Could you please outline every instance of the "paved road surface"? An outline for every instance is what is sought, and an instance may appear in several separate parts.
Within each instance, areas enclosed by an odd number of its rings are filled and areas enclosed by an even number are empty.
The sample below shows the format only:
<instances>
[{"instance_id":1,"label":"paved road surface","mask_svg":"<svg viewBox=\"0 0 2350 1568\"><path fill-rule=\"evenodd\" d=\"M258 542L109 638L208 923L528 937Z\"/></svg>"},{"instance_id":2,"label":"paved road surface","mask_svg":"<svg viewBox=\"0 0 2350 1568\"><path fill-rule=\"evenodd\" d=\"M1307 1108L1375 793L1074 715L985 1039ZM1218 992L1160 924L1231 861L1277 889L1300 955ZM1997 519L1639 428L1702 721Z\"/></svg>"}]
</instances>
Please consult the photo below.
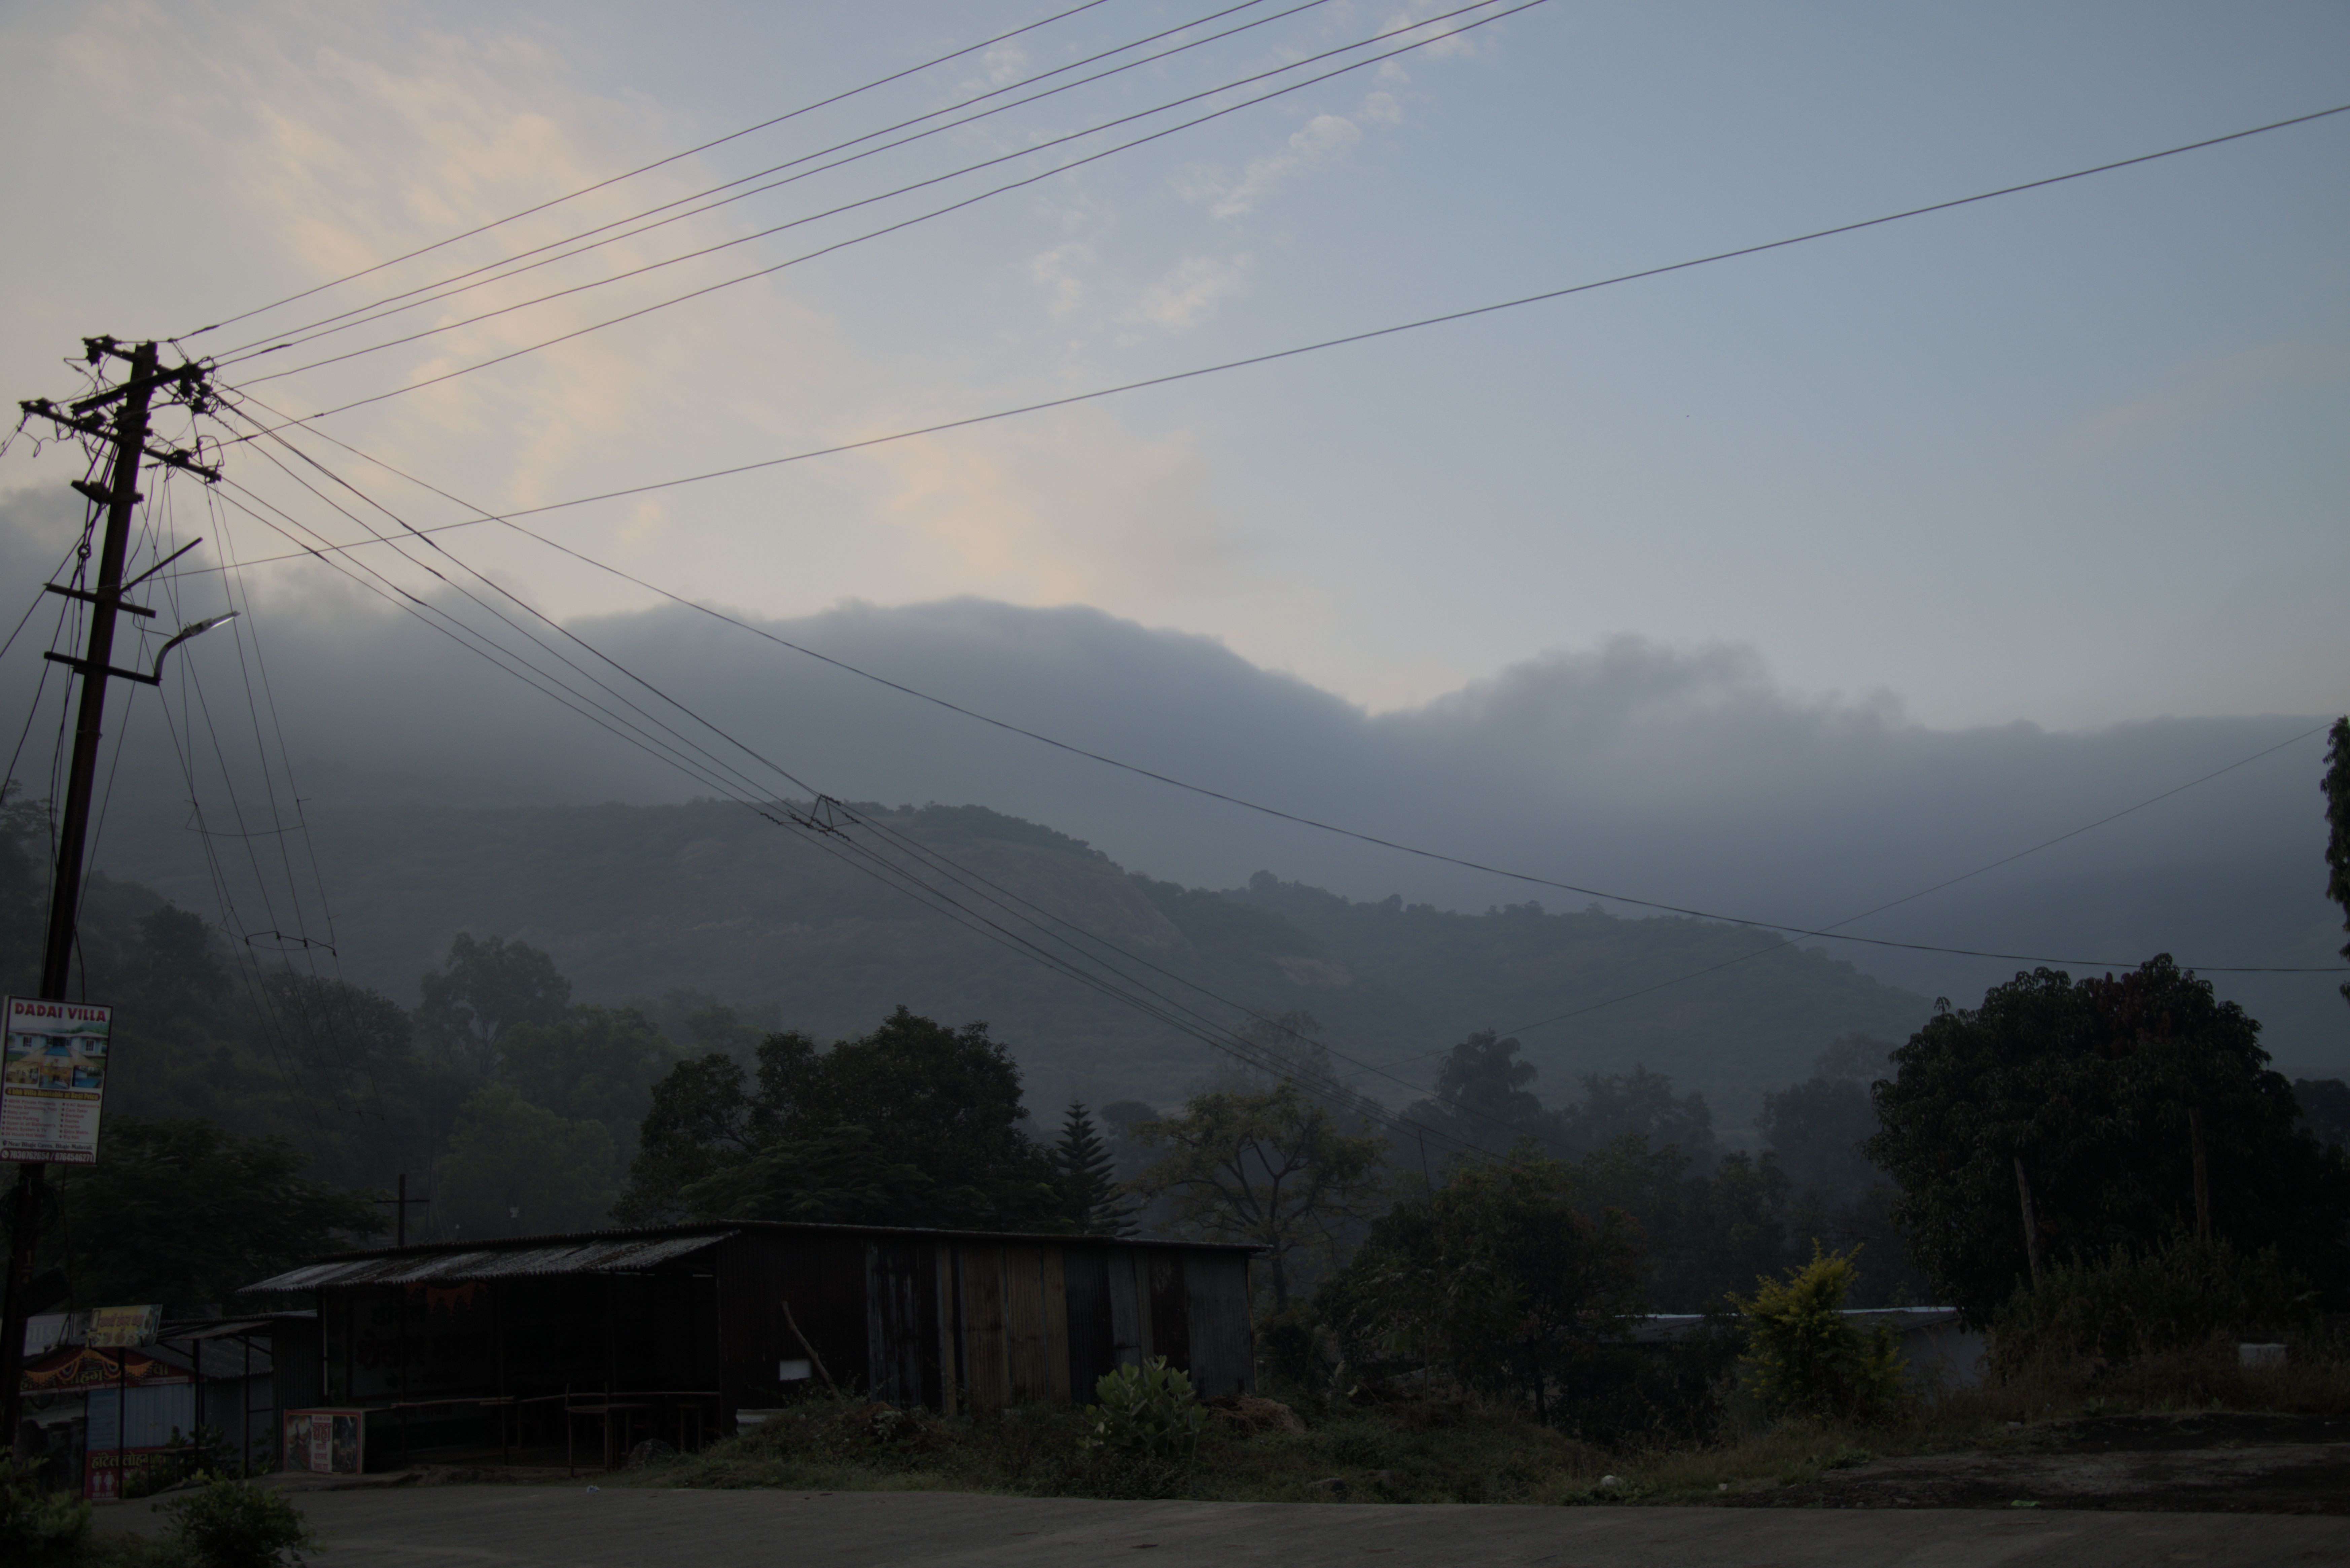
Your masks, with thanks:
<instances>
[{"instance_id":1,"label":"paved road surface","mask_svg":"<svg viewBox=\"0 0 2350 1568\"><path fill-rule=\"evenodd\" d=\"M1423 1564L1488 1564L1557 1568L1980 1568L2006 1564L2101 1568L2186 1563L2222 1568L2350 1563L2350 1518L2040 1511L1874 1511L1129 1502L919 1493L587 1490L582 1487L452 1486L302 1494L297 1500L330 1550L317 1568L622 1568L676 1563L700 1568L894 1568L898 1565L1042 1568L1146 1562L1153 1568L1417 1568ZM142 1503L101 1511L102 1525L151 1531L158 1521Z\"/></svg>"}]
</instances>

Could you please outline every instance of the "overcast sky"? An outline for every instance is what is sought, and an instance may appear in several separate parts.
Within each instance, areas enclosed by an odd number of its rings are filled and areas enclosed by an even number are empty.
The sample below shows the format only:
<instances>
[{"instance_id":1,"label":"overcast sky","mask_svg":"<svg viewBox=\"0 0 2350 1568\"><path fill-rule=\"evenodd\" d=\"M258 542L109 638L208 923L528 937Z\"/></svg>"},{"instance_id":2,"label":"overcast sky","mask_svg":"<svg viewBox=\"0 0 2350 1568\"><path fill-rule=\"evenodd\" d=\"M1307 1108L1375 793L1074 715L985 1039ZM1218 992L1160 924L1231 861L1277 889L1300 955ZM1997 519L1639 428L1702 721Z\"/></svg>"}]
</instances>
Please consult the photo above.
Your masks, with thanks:
<instances>
[{"instance_id":1,"label":"overcast sky","mask_svg":"<svg viewBox=\"0 0 2350 1568\"><path fill-rule=\"evenodd\" d=\"M1577 882L1778 919L1839 920L2287 740L2347 704L2350 115L2051 189L1465 322L1048 412L531 517L530 527L647 581L1075 742L1284 806ZM0 379L13 397L69 393L81 334L184 335L260 412L312 413L395 392L287 435L369 501L267 442L229 449L230 486L160 491L140 547L203 534L172 607L191 616L224 603L218 562L285 556L290 532L332 540L473 515L323 437L487 508L530 507L959 419L1702 255L2220 135L2350 99L2350 12L2338 5L1679 6L1544 4L1462 33L1499 6L1410 31L1451 5L1324 3L1227 39L359 329L240 360L318 320L1019 82L1218 9L1119 0L247 321L228 317L1049 15L1051 5L308 6L253 2L0 9L0 110L12 243L0 253ZM992 737L688 616L625 581L489 525L439 535L451 557L354 551L378 586L448 604L467 566L592 636L827 790L887 800L980 801L1089 836L1138 869L1220 886L1256 870L1479 909L1527 889L1363 855ZM1914 940L2270 964L2330 958L2314 785L2321 741L2304 738L2258 766L1868 928ZM698 789L477 664L309 559L246 568L240 632L277 649L285 749L328 796L383 768L483 785L479 798L679 799ZM1388 31L1424 47L867 242L858 237L1237 100L1232 91L1032 153L1023 150ZM78 457L19 440L0 462L11 579L26 585L71 542ZM2330 979L2274 981L2304 1063L2345 1053ZM431 386L428 379L844 241L829 254ZM1963 996L2000 969L1876 956L1872 973ZM298 375L311 360L585 284L599 286ZM789 222L799 226L626 280L614 275ZM1279 0L1149 45L1152 52L1286 10ZM23 646L0 673L16 701L41 668ZM248 643L192 649L224 681ZM128 753L169 799L168 753Z\"/></svg>"},{"instance_id":2,"label":"overcast sky","mask_svg":"<svg viewBox=\"0 0 2350 1568\"><path fill-rule=\"evenodd\" d=\"M1076 604L1204 636L1373 711L1413 706L1523 659L1636 634L1673 649L1746 648L1794 693L1894 694L1918 722L2090 728L2156 715L2312 712L2345 702L2345 495L2350 116L2055 189L1415 335L1023 420L547 516L550 532L672 588L774 616L972 594L1030 606ZM2338 5L1879 7L1550 4L767 278L326 421L325 431L484 505L534 505L1191 367L1770 239L2228 132L2349 99L2350 14ZM1050 4L213 5L132 2L0 11L0 127L10 141L11 243L0 259L0 375L14 397L71 389L60 359L85 331L175 335L1050 14ZM314 299L189 342L216 351L809 152L1217 9L1112 0L1079 16ZM1332 4L528 275L562 286L876 194L1451 8ZM392 334L365 329L225 372L277 408L306 413L387 390L930 210L1113 141L1102 135L702 259L327 369L255 385L259 375ZM622 608L645 596L511 539L452 537L558 612ZM353 531L246 451L234 476L340 536ZM384 502L421 522L456 509L336 453ZM411 329L527 296L517 282L395 318ZM18 447L0 475L10 487L67 477ZM286 548L257 524L234 519L242 553Z\"/></svg>"}]
</instances>

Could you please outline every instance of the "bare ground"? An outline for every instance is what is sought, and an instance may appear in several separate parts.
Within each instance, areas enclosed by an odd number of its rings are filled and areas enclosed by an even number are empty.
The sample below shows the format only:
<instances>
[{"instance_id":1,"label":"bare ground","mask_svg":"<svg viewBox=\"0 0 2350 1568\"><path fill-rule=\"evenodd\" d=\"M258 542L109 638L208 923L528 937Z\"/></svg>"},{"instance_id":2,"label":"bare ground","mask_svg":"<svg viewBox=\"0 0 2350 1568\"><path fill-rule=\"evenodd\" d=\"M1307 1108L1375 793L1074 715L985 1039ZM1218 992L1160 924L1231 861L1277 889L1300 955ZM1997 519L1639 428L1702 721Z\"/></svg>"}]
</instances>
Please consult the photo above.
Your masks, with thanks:
<instances>
[{"instance_id":1,"label":"bare ground","mask_svg":"<svg viewBox=\"0 0 2350 1568\"><path fill-rule=\"evenodd\" d=\"M1773 1507L2106 1510L2350 1515L2350 1417L2214 1414L2093 1417L2027 1426L1994 1448L1863 1461L1795 1485L1737 1491L1720 1500L1733 1506Z\"/></svg>"}]
</instances>

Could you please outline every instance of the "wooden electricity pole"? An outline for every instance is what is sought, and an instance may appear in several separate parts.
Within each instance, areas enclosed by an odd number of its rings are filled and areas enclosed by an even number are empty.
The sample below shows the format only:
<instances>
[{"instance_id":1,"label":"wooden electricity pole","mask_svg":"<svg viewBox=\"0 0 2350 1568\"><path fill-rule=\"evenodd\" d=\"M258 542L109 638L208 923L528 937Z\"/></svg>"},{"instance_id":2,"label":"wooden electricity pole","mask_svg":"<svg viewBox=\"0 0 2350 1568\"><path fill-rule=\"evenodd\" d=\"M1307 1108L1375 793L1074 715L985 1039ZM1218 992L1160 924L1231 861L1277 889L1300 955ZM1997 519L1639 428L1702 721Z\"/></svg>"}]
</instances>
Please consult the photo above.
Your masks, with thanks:
<instances>
[{"instance_id":1,"label":"wooden electricity pole","mask_svg":"<svg viewBox=\"0 0 2350 1568\"><path fill-rule=\"evenodd\" d=\"M45 399L22 405L26 413L112 442L112 461L104 487L79 482L74 486L106 509L94 584L79 587L48 585L50 590L90 607L85 651L79 659L52 652L47 657L69 666L81 679L78 716L57 840L39 998L66 1002L76 944L78 897L84 882L86 843L109 677L118 675L152 685L160 681L161 654L153 675L112 667L118 613L151 616L152 610L122 603L122 580L142 461L151 455L178 467L196 468L184 452L148 452L150 410L158 387L201 388L204 372L193 364L160 373L157 346L151 342L125 349L108 338L86 340L93 366L109 357L129 361L130 374L120 385L60 410ZM0 1310L0 1423L19 1458L25 1457L20 1418L20 1386L45 1175L42 1161L20 1163L14 1195L5 1310ZM218 622L223 617L183 629L165 649ZM100 410L116 404L110 426Z\"/></svg>"}]
</instances>

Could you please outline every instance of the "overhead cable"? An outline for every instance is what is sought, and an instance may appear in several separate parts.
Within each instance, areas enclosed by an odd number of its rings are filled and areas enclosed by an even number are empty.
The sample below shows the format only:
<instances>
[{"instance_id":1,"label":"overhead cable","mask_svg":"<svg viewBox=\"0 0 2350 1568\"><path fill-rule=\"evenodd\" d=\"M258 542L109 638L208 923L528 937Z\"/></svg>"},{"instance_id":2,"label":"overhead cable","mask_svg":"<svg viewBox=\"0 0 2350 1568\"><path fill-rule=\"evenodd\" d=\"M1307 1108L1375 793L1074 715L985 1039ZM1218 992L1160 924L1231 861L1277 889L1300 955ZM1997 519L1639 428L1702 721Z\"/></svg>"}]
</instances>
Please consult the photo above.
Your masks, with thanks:
<instances>
[{"instance_id":1,"label":"overhead cable","mask_svg":"<svg viewBox=\"0 0 2350 1568\"><path fill-rule=\"evenodd\" d=\"M1107 4L1108 0L1087 0L1082 4L973 45L963 47L632 169L473 228L184 334L182 337L192 337L272 310L519 220L712 149L1006 41Z\"/></svg>"},{"instance_id":2,"label":"overhead cable","mask_svg":"<svg viewBox=\"0 0 2350 1568\"><path fill-rule=\"evenodd\" d=\"M533 515L758 472L1012 419L1454 323L1856 232L2132 167L2350 112L2347 104L2147 154L1824 229L1481 306L1073 394L650 483L605 491L497 514L499 520ZM480 520L437 525L434 532L475 525ZM362 405L354 402L326 412L334 413Z\"/></svg>"},{"instance_id":3,"label":"overhead cable","mask_svg":"<svg viewBox=\"0 0 2350 1568\"><path fill-rule=\"evenodd\" d=\"M346 402L308 416L318 420L413 392L714 294L960 211L1354 71L1362 70L1538 6L1547 0L1520 0L1517 4L1440 33L1285 86L906 218L712 284L374 395ZM245 385L255 385L315 370L677 265L1014 160L1174 106L1168 104L885 192L654 263L283 370L250 379ZM1472 5L1332 52L1344 53L1400 32L1417 30L1497 2L1475 0ZM1173 102L1188 102L1230 89L1234 83ZM1243 83L1296 68L1287 65Z\"/></svg>"},{"instance_id":4,"label":"overhead cable","mask_svg":"<svg viewBox=\"0 0 2350 1568\"><path fill-rule=\"evenodd\" d=\"M267 345L273 352L444 299L600 248L869 157L1136 69L1332 3L1328 0L1305 0L1290 8L1062 85L774 182L694 206L696 202L973 106L1263 4L1263 0L1246 0L1135 41L974 96L955 103L630 214L315 321L214 351L216 362L227 365L253 356L248 352ZM559 256L543 254L567 246Z\"/></svg>"},{"instance_id":5,"label":"overhead cable","mask_svg":"<svg viewBox=\"0 0 2350 1568\"><path fill-rule=\"evenodd\" d=\"M285 420L275 431L295 424L400 479L509 527L545 546L683 607L863 679L961 716L1114 769L1273 818L1413 857L1521 882L1660 912L1788 933L1797 939L1830 940L1892 949L2022 962L2112 968L2131 968L2136 961L2095 960L1984 950L1852 935L1835 930L1741 916L1607 891L1419 846L1282 809L1107 755L980 711L833 658L747 621L687 597L513 522L513 514L494 515L458 496L302 422ZM2345 966L2230 966L2188 965L2212 973L2335 973Z\"/></svg>"}]
</instances>

